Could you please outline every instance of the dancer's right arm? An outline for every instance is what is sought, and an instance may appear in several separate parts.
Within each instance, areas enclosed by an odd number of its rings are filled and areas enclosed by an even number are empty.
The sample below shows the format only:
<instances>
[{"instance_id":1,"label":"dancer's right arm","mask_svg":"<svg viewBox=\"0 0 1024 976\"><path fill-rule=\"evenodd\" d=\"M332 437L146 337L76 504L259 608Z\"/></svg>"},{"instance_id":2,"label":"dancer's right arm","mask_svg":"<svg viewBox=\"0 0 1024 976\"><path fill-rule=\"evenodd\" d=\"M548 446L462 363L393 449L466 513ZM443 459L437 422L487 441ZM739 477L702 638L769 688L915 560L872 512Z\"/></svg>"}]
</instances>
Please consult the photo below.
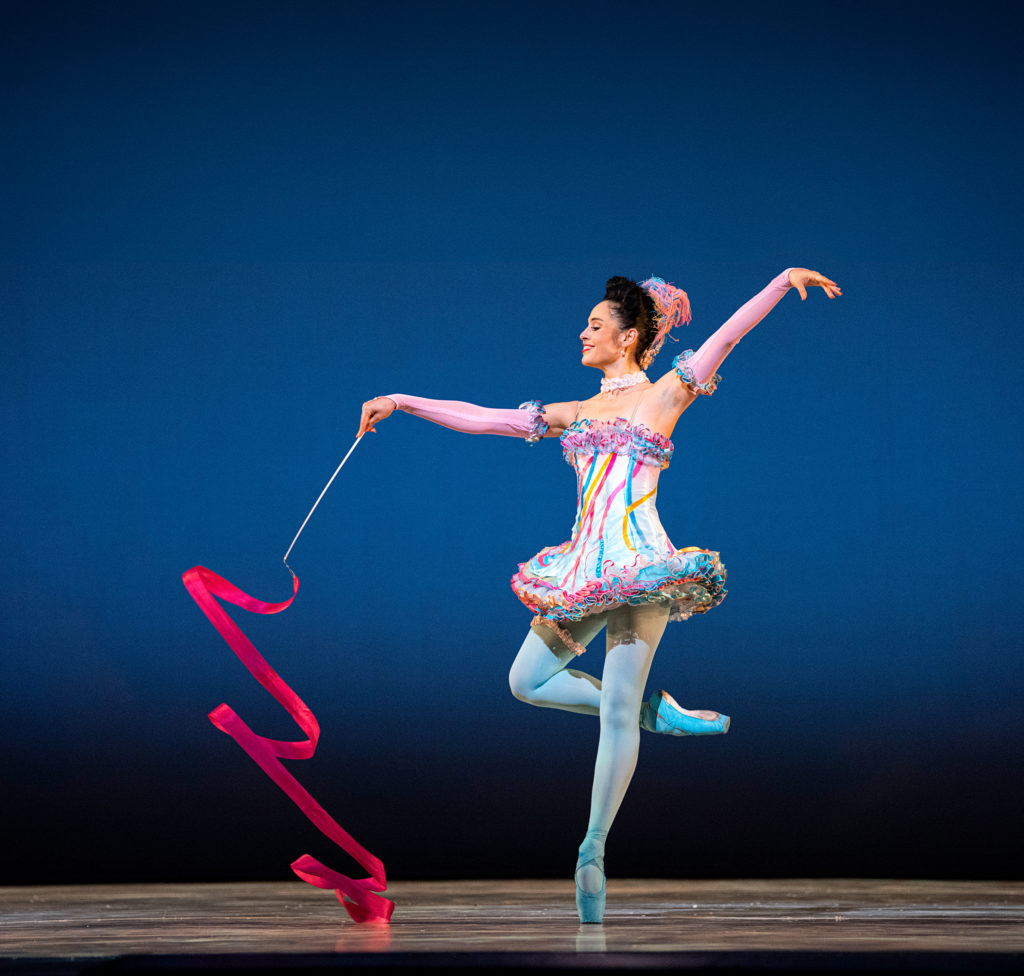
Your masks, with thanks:
<instances>
[{"instance_id":1,"label":"dancer's right arm","mask_svg":"<svg viewBox=\"0 0 1024 976\"><path fill-rule=\"evenodd\" d=\"M531 442L538 440L546 434L549 426L545 417L545 409L537 400L522 404L518 409L503 409L487 408L464 402L427 399L400 394L376 398L363 404L359 430L359 435L375 431L375 424L388 417L396 408L454 430L469 433L522 437Z\"/></svg>"}]
</instances>

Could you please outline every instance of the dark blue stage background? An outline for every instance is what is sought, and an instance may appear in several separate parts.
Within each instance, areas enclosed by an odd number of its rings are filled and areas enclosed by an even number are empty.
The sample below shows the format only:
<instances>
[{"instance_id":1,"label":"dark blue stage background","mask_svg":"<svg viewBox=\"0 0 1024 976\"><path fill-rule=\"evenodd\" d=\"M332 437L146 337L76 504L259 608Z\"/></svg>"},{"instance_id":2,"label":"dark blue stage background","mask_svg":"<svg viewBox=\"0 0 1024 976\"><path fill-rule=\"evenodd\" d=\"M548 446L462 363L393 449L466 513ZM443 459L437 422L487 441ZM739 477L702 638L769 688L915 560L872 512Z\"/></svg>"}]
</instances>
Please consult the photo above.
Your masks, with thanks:
<instances>
[{"instance_id":1,"label":"dark blue stage background","mask_svg":"<svg viewBox=\"0 0 1024 976\"><path fill-rule=\"evenodd\" d=\"M4 488L7 611L3 616L4 882L280 878L305 850L344 871L352 868L205 714L226 700L260 733L291 738L295 726L246 673L182 588L181 572L203 563L263 600L286 599L291 584L280 557L354 435L361 401L392 390L503 406L592 395L599 375L579 365L577 333L609 274L662 275L689 290L695 318L682 340L693 347L785 266L806 265L838 280L843 298L788 296L724 364L721 389L684 415L658 507L674 543L721 550L731 594L715 612L669 628L653 667L652 685L734 716L729 736L703 740L645 736L638 772L612 836L612 875L1018 877L1024 788L1019 570L1022 454L1019 31L1002 4L523 3L490 10L471 4L104 2L5 3L0 42ZM569 534L575 485L555 443L464 436L400 414L361 444L300 540L291 560L303 583L295 606L279 617L236 616L249 636L316 712L324 731L316 758L290 767L321 802L398 877L567 876L585 826L597 722L515 702L505 676L530 619L507 585L517 563Z\"/></svg>"}]
</instances>

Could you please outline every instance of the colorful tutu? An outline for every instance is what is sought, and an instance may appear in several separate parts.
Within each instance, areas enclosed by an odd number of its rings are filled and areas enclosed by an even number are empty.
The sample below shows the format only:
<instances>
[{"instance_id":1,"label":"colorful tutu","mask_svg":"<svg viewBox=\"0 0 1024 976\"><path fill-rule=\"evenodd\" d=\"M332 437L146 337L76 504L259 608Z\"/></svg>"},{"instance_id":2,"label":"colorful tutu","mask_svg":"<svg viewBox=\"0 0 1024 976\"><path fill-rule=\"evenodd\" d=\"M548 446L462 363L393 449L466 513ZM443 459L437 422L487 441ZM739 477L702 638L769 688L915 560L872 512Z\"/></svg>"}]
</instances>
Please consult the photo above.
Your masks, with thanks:
<instances>
[{"instance_id":1,"label":"colorful tutu","mask_svg":"<svg viewBox=\"0 0 1024 976\"><path fill-rule=\"evenodd\" d=\"M670 605L670 620L681 620L715 607L725 598L726 571L717 552L694 547L675 549L660 522L655 505L658 477L671 459L674 445L665 437L621 418L611 421L577 420L561 436L564 457L577 471L578 507L571 538L560 545L546 548L520 566L511 583L519 599L537 615L535 622L552 626L565 637L562 624L626 604L661 603Z\"/></svg>"},{"instance_id":2,"label":"colorful tutu","mask_svg":"<svg viewBox=\"0 0 1024 976\"><path fill-rule=\"evenodd\" d=\"M662 559L638 557L631 566L616 566L608 561L601 576L574 590L563 588L560 571L565 564L557 562L571 547L571 540L559 546L547 548L520 567L512 579L512 586L520 600L537 614L558 621L576 621L587 615L604 611L623 604L666 603L671 605L670 620L683 620L695 613L702 613L721 603L727 592L724 587L727 574L718 552L692 547L674 551Z\"/></svg>"}]
</instances>

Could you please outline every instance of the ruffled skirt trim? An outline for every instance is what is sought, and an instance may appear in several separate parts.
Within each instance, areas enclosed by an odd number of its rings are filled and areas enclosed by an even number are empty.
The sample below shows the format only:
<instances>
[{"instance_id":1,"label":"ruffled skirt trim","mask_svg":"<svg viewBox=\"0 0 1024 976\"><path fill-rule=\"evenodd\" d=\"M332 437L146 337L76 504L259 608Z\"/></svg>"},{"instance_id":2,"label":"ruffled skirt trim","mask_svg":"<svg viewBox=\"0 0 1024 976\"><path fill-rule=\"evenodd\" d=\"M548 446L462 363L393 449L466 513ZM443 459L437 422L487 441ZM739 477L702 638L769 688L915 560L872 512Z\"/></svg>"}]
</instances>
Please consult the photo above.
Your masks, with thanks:
<instances>
[{"instance_id":1,"label":"ruffled skirt trim","mask_svg":"<svg viewBox=\"0 0 1024 976\"><path fill-rule=\"evenodd\" d=\"M602 578L591 580L584 587L572 592L563 589L550 579L536 574L530 567L543 564L542 556L557 554L562 547L554 547L543 551L528 563L522 564L510 582L518 598L549 626L562 631L559 622L579 620L589 615L606 611L625 604L638 605L651 602L671 604L670 621L685 620L695 613L704 613L721 603L727 594L725 583L727 574L718 552L692 547L673 551L671 555L656 562L644 561L639 555L631 566L605 566ZM567 646L575 650L578 645L563 638Z\"/></svg>"}]
</instances>

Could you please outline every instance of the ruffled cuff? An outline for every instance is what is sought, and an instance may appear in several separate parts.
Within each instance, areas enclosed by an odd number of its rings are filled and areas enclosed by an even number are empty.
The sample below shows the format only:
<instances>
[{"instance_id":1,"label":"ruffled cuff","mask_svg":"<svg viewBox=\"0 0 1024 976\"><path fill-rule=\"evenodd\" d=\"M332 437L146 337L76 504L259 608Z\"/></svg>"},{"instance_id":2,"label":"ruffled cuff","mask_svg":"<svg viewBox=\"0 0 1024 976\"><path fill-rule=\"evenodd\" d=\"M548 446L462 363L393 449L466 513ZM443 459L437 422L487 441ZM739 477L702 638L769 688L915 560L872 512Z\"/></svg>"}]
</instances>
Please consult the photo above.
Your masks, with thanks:
<instances>
[{"instance_id":1,"label":"ruffled cuff","mask_svg":"<svg viewBox=\"0 0 1024 976\"><path fill-rule=\"evenodd\" d=\"M716 373L705 383L698 383L692 369L687 362L695 353L693 349L687 349L675 357L672 364L681 383L686 386L695 394L710 395L714 393L721 379L720 375Z\"/></svg>"},{"instance_id":2,"label":"ruffled cuff","mask_svg":"<svg viewBox=\"0 0 1024 976\"><path fill-rule=\"evenodd\" d=\"M530 419L530 429L525 438L528 443L533 444L538 442L549 429L549 424L544 417L544 408L539 400L533 400L521 403L518 409L528 412Z\"/></svg>"}]
</instances>

